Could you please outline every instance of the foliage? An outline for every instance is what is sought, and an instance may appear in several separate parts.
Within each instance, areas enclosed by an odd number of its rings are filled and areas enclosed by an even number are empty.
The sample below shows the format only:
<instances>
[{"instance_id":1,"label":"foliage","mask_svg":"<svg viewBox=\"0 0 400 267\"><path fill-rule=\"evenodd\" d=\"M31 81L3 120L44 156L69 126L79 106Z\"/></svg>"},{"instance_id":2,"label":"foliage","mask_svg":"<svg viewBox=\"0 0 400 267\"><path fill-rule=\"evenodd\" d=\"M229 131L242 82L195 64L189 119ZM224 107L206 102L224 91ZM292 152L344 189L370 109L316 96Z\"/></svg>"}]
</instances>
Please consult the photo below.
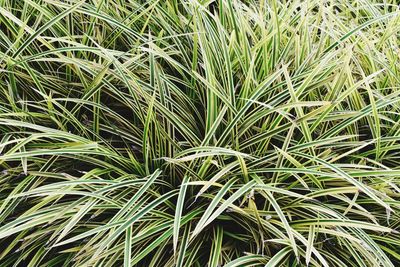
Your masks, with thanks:
<instances>
[{"instance_id":1,"label":"foliage","mask_svg":"<svg viewBox=\"0 0 400 267\"><path fill-rule=\"evenodd\" d=\"M326 1L202 0L81 0L0 0L0 167L0 266L359 266L400 266L399 226L400 186L399 148L400 144L400 12L395 0Z\"/></svg>"}]
</instances>

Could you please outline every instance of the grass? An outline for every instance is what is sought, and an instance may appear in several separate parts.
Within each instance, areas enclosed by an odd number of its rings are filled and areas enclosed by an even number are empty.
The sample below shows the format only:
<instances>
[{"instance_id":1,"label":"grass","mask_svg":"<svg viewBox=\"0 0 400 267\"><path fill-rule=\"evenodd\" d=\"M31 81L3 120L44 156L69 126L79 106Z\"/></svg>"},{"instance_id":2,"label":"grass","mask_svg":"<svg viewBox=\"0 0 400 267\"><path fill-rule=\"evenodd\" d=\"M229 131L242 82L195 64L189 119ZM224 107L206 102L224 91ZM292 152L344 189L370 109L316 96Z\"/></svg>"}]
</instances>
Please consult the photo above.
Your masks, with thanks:
<instances>
[{"instance_id":1,"label":"grass","mask_svg":"<svg viewBox=\"0 0 400 267\"><path fill-rule=\"evenodd\" d=\"M223 0L208 1L144 0L67 0L0 0L0 240L0 266L211 266L400 266L400 169L399 164L400 132L400 10L395 0L325 1L309 0L305 1Z\"/></svg>"}]
</instances>

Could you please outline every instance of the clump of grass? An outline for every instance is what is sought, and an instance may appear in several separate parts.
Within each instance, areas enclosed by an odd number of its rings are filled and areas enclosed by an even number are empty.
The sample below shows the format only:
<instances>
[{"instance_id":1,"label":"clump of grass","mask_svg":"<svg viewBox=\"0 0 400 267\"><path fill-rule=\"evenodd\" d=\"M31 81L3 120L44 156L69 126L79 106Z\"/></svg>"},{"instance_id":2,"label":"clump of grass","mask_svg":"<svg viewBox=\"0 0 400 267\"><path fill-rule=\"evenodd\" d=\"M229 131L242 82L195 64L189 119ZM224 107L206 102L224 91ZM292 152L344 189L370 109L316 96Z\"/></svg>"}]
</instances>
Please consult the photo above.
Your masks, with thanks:
<instances>
[{"instance_id":1,"label":"clump of grass","mask_svg":"<svg viewBox=\"0 0 400 267\"><path fill-rule=\"evenodd\" d=\"M365 266L398 266L400 262L399 224L400 188L399 148L400 144L400 68L399 51L400 13L395 1L364 0L360 1L244 1L232 0L204 1L38 0L15 1L1 0L0 5L0 166L0 260L1 266Z\"/></svg>"}]
</instances>

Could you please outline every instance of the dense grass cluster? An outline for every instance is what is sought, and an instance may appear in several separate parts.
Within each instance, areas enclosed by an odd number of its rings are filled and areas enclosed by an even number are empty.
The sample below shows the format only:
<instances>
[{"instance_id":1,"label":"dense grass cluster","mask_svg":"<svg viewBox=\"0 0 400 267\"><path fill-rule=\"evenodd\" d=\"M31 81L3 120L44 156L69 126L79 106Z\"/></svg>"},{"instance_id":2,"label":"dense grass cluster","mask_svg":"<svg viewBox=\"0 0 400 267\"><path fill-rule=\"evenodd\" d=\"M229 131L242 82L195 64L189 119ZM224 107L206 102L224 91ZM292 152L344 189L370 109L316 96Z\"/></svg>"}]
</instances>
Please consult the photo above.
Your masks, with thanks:
<instances>
[{"instance_id":1,"label":"dense grass cluster","mask_svg":"<svg viewBox=\"0 0 400 267\"><path fill-rule=\"evenodd\" d=\"M306 0L202 0L0 0L0 266L154 266L202 267L233 266L400 266L400 258L400 15L396 0Z\"/></svg>"}]
</instances>

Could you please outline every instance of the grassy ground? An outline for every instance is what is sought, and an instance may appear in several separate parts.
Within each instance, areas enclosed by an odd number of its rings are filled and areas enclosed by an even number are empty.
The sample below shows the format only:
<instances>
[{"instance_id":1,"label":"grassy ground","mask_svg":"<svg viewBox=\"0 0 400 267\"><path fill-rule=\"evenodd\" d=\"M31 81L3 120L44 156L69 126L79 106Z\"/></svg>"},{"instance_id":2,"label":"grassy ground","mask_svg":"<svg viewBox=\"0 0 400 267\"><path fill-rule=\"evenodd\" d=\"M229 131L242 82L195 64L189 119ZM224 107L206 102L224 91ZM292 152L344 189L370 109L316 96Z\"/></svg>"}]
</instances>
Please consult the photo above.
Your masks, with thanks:
<instances>
[{"instance_id":1,"label":"grassy ground","mask_svg":"<svg viewBox=\"0 0 400 267\"><path fill-rule=\"evenodd\" d=\"M0 0L0 210L0 266L193 266L198 267L209 266L400 266L400 163L400 11L395 0L322 1L212 0L81 0Z\"/></svg>"}]
</instances>

